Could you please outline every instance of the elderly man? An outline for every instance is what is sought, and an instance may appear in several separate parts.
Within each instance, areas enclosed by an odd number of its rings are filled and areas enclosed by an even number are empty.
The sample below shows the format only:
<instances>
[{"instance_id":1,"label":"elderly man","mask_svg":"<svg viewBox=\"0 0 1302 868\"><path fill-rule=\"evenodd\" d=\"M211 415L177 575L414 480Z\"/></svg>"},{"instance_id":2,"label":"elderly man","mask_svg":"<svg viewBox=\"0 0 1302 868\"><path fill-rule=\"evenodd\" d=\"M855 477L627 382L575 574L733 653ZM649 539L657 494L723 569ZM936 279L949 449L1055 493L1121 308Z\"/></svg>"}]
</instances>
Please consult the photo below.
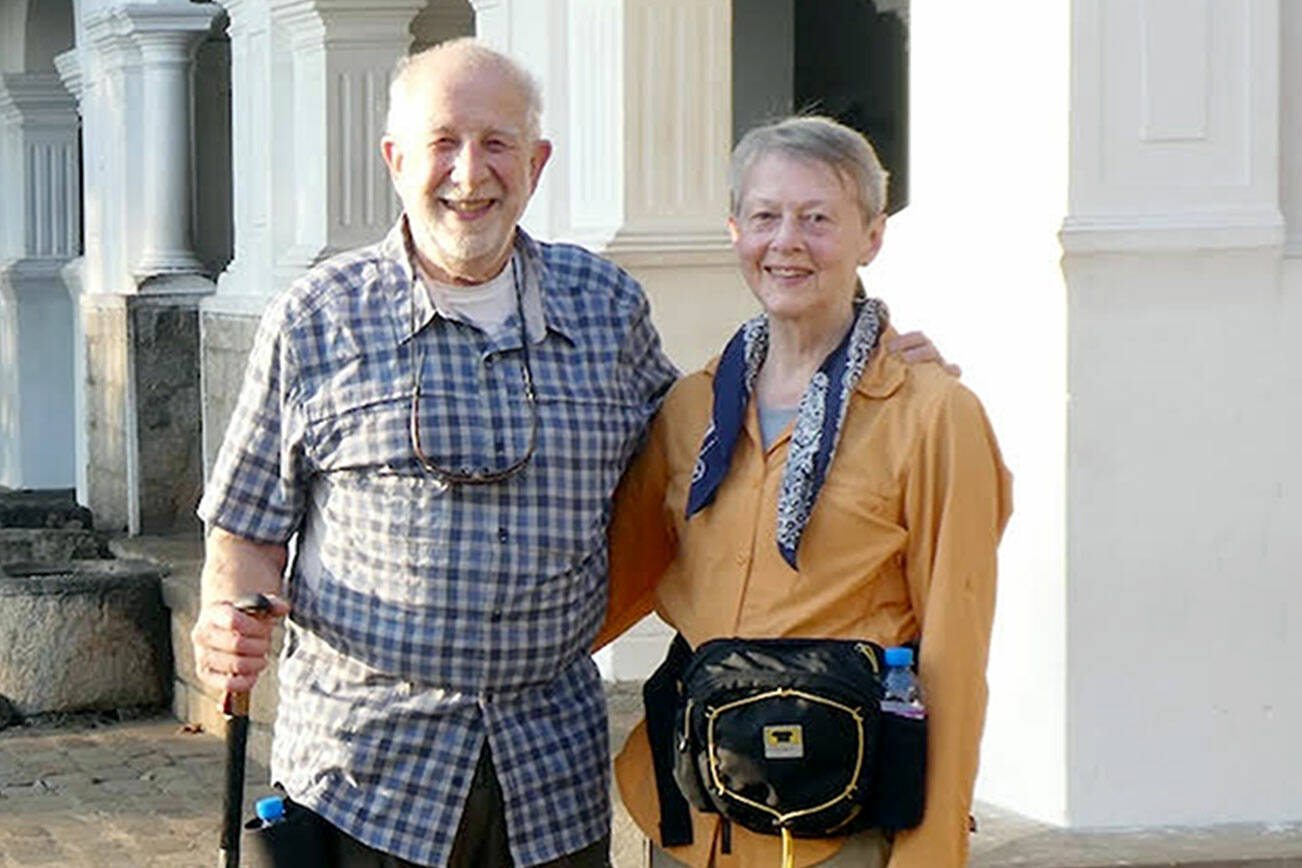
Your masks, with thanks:
<instances>
[{"instance_id":1,"label":"elderly man","mask_svg":"<svg viewBox=\"0 0 1302 868\"><path fill-rule=\"evenodd\" d=\"M193 633L199 675L215 689L248 689L265 663L270 627L226 602L251 591L280 594L289 538L298 533L296 556L273 614L290 614L280 670L282 689L272 755L273 775L295 802L315 812L345 865L533 865L600 866L609 863L608 740L603 694L588 650L605 611L606 525L611 493L675 371L664 356L638 284L611 264L572 246L538 244L516 227L551 151L539 135L540 100L535 84L509 60L465 39L408 58L396 70L383 152L406 214L383 242L320 263L269 306L253 349L243 392L199 511L210 528L200 619Z\"/></svg>"},{"instance_id":2,"label":"elderly man","mask_svg":"<svg viewBox=\"0 0 1302 868\"><path fill-rule=\"evenodd\" d=\"M255 591L274 596L273 617L288 616L272 763L273 777L318 826L339 865L605 866L609 858L609 755L603 694L588 650L605 613L606 527L614 487L676 372L662 353L641 288L617 267L575 246L538 244L516 226L551 152L539 135L540 97L530 77L508 59L470 40L456 40L398 63L383 152L406 213L383 242L319 263L268 307L250 358L245 385L199 511L210 529L200 617L192 635L200 678L217 690L248 690L266 664L271 625L236 611L228 601ZM298 547L281 594L289 541L296 534ZM923 338L914 357L935 357Z\"/></svg>"}]
</instances>

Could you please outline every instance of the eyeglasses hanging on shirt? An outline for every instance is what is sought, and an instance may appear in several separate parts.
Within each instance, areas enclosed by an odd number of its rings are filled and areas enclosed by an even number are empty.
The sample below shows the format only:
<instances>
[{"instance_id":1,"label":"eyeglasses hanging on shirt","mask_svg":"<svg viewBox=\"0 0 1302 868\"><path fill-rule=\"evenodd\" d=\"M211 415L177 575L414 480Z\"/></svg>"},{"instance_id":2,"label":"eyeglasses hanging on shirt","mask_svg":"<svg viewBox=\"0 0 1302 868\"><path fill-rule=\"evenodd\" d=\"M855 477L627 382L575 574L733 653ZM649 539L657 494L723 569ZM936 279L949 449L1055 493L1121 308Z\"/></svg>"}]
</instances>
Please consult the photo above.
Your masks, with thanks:
<instances>
[{"instance_id":1,"label":"eyeglasses hanging on shirt","mask_svg":"<svg viewBox=\"0 0 1302 868\"><path fill-rule=\"evenodd\" d=\"M530 415L530 432L528 445L523 455L508 466L475 471L453 470L440 466L424 452L420 434L420 390L425 362L425 347L421 345L418 362L413 366L413 378L411 396L410 437L414 454L425 471L445 487L453 485L483 485L501 482L521 473L531 460L536 448L539 424L539 418L529 357L529 344L523 304L523 291L520 283L516 256L511 257L512 277L521 329L522 375L524 392ZM411 332L416 332L414 292L409 297L410 306Z\"/></svg>"}]
</instances>

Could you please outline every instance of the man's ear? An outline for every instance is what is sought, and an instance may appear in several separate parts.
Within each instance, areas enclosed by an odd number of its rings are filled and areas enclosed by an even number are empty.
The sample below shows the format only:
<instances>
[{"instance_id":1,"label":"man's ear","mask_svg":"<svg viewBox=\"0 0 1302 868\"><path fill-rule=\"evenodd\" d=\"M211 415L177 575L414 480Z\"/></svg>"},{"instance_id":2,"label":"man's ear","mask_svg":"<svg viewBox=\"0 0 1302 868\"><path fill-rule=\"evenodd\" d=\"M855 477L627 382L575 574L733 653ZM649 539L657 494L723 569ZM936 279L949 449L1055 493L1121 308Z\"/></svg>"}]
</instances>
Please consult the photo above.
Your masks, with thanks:
<instances>
[{"instance_id":1,"label":"man's ear","mask_svg":"<svg viewBox=\"0 0 1302 868\"><path fill-rule=\"evenodd\" d=\"M401 147L393 137L386 135L382 138L380 145L383 158L389 170L391 178L396 180L400 173L404 156Z\"/></svg>"},{"instance_id":2,"label":"man's ear","mask_svg":"<svg viewBox=\"0 0 1302 868\"><path fill-rule=\"evenodd\" d=\"M542 172L552 153L552 143L546 139L540 139L534 143L530 156L530 193L536 190Z\"/></svg>"},{"instance_id":3,"label":"man's ear","mask_svg":"<svg viewBox=\"0 0 1302 868\"><path fill-rule=\"evenodd\" d=\"M730 238L733 245L738 243L740 236L740 230L735 216L730 215L727 219L726 223Z\"/></svg>"}]
</instances>

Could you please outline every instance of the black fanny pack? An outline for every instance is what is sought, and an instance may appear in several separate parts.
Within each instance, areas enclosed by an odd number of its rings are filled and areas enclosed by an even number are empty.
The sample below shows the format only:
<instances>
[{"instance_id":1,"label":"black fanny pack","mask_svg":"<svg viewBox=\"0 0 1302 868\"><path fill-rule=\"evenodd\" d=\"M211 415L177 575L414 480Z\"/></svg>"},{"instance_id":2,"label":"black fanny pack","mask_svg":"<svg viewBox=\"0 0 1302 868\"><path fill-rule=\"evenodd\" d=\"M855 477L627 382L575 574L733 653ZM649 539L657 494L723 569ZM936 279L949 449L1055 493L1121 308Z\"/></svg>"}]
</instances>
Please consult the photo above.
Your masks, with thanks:
<instances>
[{"instance_id":1,"label":"black fanny pack","mask_svg":"<svg viewBox=\"0 0 1302 868\"><path fill-rule=\"evenodd\" d=\"M665 661L643 688L661 812L661 837L664 847L692 842L688 802L699 810L716 813L752 831L789 837L839 837L865 828L902 829L917 825L922 817L927 721L881 713L882 647L867 641L812 639L718 639L705 643L693 654L683 637L676 636Z\"/></svg>"}]
</instances>

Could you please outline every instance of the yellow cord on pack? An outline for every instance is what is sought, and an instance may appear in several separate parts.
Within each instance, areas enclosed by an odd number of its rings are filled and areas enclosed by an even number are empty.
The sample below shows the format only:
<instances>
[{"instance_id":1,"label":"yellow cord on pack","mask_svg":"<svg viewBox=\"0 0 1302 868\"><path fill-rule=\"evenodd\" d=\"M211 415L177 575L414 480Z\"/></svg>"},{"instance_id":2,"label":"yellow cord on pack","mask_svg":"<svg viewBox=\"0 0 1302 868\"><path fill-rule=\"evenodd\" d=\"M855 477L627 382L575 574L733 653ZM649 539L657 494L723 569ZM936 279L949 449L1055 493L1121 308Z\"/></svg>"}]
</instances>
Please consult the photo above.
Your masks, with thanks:
<instances>
[{"instance_id":1,"label":"yellow cord on pack","mask_svg":"<svg viewBox=\"0 0 1302 868\"><path fill-rule=\"evenodd\" d=\"M782 859L781 868L794 868L794 842L790 830L784 827L781 832L782 842Z\"/></svg>"}]
</instances>

